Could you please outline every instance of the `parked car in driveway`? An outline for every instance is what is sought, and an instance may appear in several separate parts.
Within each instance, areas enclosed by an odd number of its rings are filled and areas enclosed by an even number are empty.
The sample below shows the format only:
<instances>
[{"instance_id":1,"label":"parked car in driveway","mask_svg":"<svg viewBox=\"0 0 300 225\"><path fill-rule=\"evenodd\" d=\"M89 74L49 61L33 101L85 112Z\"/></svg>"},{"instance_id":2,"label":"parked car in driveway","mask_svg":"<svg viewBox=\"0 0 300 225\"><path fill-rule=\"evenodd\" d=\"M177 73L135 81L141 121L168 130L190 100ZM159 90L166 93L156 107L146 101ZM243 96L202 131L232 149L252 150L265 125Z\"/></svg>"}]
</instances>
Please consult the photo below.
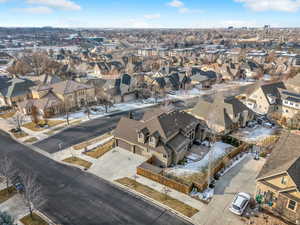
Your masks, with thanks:
<instances>
[{"instance_id":1,"label":"parked car in driveway","mask_svg":"<svg viewBox=\"0 0 300 225\"><path fill-rule=\"evenodd\" d=\"M242 215L247 207L250 201L251 197L248 193L241 192L237 194L236 194L229 208L229 210L235 214L240 215Z\"/></svg>"}]
</instances>

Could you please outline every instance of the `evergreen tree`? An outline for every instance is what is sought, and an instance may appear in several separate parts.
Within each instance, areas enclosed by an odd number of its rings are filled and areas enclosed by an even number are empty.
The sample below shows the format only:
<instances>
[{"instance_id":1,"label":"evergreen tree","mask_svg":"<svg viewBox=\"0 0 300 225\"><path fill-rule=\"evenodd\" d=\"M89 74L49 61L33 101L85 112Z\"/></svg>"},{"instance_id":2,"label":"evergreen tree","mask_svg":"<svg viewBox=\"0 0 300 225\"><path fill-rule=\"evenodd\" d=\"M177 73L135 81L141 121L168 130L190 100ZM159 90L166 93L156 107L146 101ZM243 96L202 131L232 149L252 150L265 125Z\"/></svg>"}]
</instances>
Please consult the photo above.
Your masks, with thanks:
<instances>
[{"instance_id":1,"label":"evergreen tree","mask_svg":"<svg viewBox=\"0 0 300 225\"><path fill-rule=\"evenodd\" d=\"M14 222L13 218L11 216L4 212L0 212L0 225L15 225Z\"/></svg>"}]
</instances>

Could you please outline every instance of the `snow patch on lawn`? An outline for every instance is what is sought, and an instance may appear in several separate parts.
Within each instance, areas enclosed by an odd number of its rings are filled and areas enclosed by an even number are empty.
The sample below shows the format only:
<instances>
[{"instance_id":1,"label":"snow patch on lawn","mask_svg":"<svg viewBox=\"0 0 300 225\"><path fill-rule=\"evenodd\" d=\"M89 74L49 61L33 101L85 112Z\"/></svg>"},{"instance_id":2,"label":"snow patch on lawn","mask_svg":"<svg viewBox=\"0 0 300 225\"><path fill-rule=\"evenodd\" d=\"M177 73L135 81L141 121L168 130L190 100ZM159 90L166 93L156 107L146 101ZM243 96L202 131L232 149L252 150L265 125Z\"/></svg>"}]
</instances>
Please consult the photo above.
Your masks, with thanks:
<instances>
[{"instance_id":1,"label":"snow patch on lawn","mask_svg":"<svg viewBox=\"0 0 300 225\"><path fill-rule=\"evenodd\" d=\"M183 90L175 91L174 94L168 94L167 97L169 99L187 99L196 97L202 95L207 94L207 91L200 90L196 88L195 88L191 90Z\"/></svg>"},{"instance_id":2,"label":"snow patch on lawn","mask_svg":"<svg viewBox=\"0 0 300 225\"><path fill-rule=\"evenodd\" d=\"M274 133L274 129L270 128L263 127L259 127L252 130L246 130L242 131L242 133L244 136L245 141L251 141L251 142L255 141L259 141L264 139L268 137Z\"/></svg>"},{"instance_id":3,"label":"snow patch on lawn","mask_svg":"<svg viewBox=\"0 0 300 225\"><path fill-rule=\"evenodd\" d=\"M175 167L166 170L167 173L178 176L190 175L194 173L200 172L207 168L209 163L209 159L211 158L211 161L214 162L221 158L230 152L233 147L234 146L221 142L216 142L211 148L209 153L205 155L205 156L202 160L195 162L189 162L184 165L175 166Z\"/></svg>"}]
</instances>

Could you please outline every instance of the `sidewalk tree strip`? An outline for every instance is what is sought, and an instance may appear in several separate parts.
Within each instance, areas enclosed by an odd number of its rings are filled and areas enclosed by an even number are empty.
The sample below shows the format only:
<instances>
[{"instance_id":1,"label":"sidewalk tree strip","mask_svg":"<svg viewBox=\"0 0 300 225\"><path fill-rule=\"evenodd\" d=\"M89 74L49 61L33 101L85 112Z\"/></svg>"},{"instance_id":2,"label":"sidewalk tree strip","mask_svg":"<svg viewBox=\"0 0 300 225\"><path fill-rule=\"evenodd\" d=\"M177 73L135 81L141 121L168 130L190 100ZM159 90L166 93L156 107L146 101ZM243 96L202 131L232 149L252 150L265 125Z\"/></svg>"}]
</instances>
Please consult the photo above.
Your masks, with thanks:
<instances>
[{"instance_id":1,"label":"sidewalk tree strip","mask_svg":"<svg viewBox=\"0 0 300 225\"><path fill-rule=\"evenodd\" d=\"M92 165L92 163L77 157L70 157L68 158L67 158L63 160L64 162L80 166L85 167L87 169L89 169Z\"/></svg>"},{"instance_id":2,"label":"sidewalk tree strip","mask_svg":"<svg viewBox=\"0 0 300 225\"><path fill-rule=\"evenodd\" d=\"M36 125L35 123L31 122L24 124L23 127L24 127L31 130L35 132L43 131L49 128L50 127L56 126L62 124L66 122L62 120L48 120L47 123L49 127L45 128L47 127L41 127ZM40 121L39 125L40 124L45 124L45 121Z\"/></svg>"},{"instance_id":3,"label":"sidewalk tree strip","mask_svg":"<svg viewBox=\"0 0 300 225\"><path fill-rule=\"evenodd\" d=\"M16 194L17 194L17 192L15 188L13 187L9 187L7 190L7 188L0 191L0 204L1 204L6 201L12 197Z\"/></svg>"},{"instance_id":4,"label":"sidewalk tree strip","mask_svg":"<svg viewBox=\"0 0 300 225\"><path fill-rule=\"evenodd\" d=\"M154 200L159 202L175 210L188 217L191 217L200 211L178 200L173 198L166 194L157 191L132 179L126 177L117 180L115 181L127 187L151 198Z\"/></svg>"},{"instance_id":5,"label":"sidewalk tree strip","mask_svg":"<svg viewBox=\"0 0 300 225\"><path fill-rule=\"evenodd\" d=\"M0 113L0 118L7 119L12 117L13 115L14 117L15 111L10 111L12 112L8 112L1 114Z\"/></svg>"},{"instance_id":6,"label":"sidewalk tree strip","mask_svg":"<svg viewBox=\"0 0 300 225\"><path fill-rule=\"evenodd\" d=\"M108 142L90 151L82 153L93 158L97 159L99 158L109 151L113 149L114 143L114 141L112 140Z\"/></svg>"},{"instance_id":7,"label":"sidewalk tree strip","mask_svg":"<svg viewBox=\"0 0 300 225\"><path fill-rule=\"evenodd\" d=\"M39 140L35 137L31 137L31 138L25 140L24 143L30 143L38 141Z\"/></svg>"},{"instance_id":8,"label":"sidewalk tree strip","mask_svg":"<svg viewBox=\"0 0 300 225\"><path fill-rule=\"evenodd\" d=\"M73 145L74 150L78 150L83 149L91 145L101 141L111 136L111 134L109 133L105 133L107 134L104 134L98 137L88 141L83 142L74 146Z\"/></svg>"},{"instance_id":9,"label":"sidewalk tree strip","mask_svg":"<svg viewBox=\"0 0 300 225\"><path fill-rule=\"evenodd\" d=\"M32 217L29 215L28 215L24 217L20 220L24 225L48 225L48 223L41 218L41 217L34 213L33 213Z\"/></svg>"},{"instance_id":10,"label":"sidewalk tree strip","mask_svg":"<svg viewBox=\"0 0 300 225\"><path fill-rule=\"evenodd\" d=\"M22 131L17 133L12 133L14 137L18 139L23 138L28 136L28 134L26 132Z\"/></svg>"}]
</instances>

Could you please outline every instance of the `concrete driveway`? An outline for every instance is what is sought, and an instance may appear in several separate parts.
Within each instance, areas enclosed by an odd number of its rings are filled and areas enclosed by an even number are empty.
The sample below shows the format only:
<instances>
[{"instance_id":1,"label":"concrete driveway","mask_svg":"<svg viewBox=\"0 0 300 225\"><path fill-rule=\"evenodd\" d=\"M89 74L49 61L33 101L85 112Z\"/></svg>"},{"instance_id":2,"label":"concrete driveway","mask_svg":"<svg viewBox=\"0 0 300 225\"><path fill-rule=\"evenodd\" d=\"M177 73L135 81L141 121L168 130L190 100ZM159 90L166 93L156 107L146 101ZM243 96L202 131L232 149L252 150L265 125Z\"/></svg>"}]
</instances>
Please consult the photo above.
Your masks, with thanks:
<instances>
[{"instance_id":1,"label":"concrete driveway","mask_svg":"<svg viewBox=\"0 0 300 225\"><path fill-rule=\"evenodd\" d=\"M117 147L108 152L98 159L88 171L98 176L111 181L121 178L126 177L132 177L136 172L136 168L141 164L147 160L147 158L130 152L121 148Z\"/></svg>"},{"instance_id":2,"label":"concrete driveway","mask_svg":"<svg viewBox=\"0 0 300 225\"><path fill-rule=\"evenodd\" d=\"M253 196L255 189L255 179L262 167L265 161L263 158L257 161L253 160L251 156L247 156L246 158L241 161L241 162L226 173L220 180L216 182L215 194L211 202L207 205L202 208L193 218L193 220L202 225L241 225L246 224L242 221L242 217L232 214L228 209L231 202L234 196L238 192L245 192L249 193Z\"/></svg>"}]
</instances>

